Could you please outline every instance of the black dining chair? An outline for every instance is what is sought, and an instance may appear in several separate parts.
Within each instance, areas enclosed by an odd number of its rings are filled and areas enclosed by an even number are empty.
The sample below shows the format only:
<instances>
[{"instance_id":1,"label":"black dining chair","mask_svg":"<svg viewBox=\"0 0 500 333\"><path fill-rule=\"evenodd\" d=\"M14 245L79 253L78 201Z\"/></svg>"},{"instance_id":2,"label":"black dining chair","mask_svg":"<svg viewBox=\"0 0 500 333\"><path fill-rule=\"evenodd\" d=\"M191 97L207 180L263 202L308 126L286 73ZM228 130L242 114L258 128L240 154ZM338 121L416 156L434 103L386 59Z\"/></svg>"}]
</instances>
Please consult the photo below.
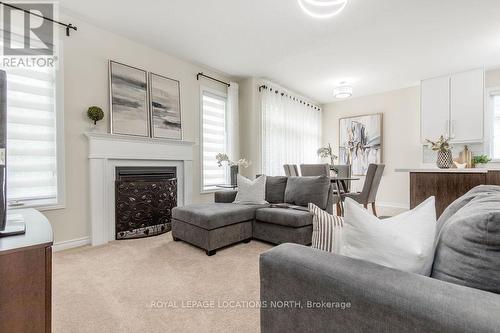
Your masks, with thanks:
<instances>
[{"instance_id":1,"label":"black dining chair","mask_svg":"<svg viewBox=\"0 0 500 333\"><path fill-rule=\"evenodd\" d=\"M384 164L370 164L368 168L363 188L361 192L351 193L347 193L341 194L342 200L348 197L363 205L366 209L369 203L371 204L372 210L375 216L377 216L376 205L375 203L378 190L381 180L385 166Z\"/></svg>"}]
</instances>

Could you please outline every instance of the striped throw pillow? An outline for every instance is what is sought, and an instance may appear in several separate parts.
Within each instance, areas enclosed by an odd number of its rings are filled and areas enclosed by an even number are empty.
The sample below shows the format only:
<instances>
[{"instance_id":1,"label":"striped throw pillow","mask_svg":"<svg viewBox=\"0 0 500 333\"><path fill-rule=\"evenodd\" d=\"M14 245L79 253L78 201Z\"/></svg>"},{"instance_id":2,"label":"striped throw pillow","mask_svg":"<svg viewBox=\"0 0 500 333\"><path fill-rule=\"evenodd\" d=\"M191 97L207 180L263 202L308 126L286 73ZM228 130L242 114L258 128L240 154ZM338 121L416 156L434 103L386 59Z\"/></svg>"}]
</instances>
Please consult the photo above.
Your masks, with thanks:
<instances>
[{"instance_id":1,"label":"striped throw pillow","mask_svg":"<svg viewBox=\"0 0 500 333\"><path fill-rule=\"evenodd\" d=\"M312 245L311 247L317 249L334 253L340 253L343 222L343 218L338 216L332 215L321 209L317 206L311 203L308 206L309 210L313 215L313 222Z\"/></svg>"}]
</instances>

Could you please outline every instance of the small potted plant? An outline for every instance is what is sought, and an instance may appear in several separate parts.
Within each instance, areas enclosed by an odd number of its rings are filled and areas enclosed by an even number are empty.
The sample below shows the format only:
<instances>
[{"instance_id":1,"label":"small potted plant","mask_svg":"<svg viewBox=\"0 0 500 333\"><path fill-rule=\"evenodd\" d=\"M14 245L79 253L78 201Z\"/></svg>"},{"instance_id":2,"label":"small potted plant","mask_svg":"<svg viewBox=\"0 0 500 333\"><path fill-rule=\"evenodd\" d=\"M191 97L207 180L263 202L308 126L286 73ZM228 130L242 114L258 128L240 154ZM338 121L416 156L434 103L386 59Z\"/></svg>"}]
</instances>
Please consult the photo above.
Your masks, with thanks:
<instances>
[{"instance_id":1,"label":"small potted plant","mask_svg":"<svg viewBox=\"0 0 500 333\"><path fill-rule=\"evenodd\" d=\"M239 167L247 168L250 164L250 162L245 159L241 159L236 162L231 161L226 153L218 153L216 156L217 163L220 168L224 165L222 164L227 164L230 168L230 175L231 185L236 186L237 184L237 175L239 171Z\"/></svg>"},{"instance_id":2,"label":"small potted plant","mask_svg":"<svg viewBox=\"0 0 500 333\"><path fill-rule=\"evenodd\" d=\"M322 147L317 150L317 155L322 158L328 158L330 159L330 163L332 170L336 171L338 170L334 170L333 166L338 158L333 152L333 150L330 143L329 142L326 146Z\"/></svg>"},{"instance_id":3,"label":"small potted plant","mask_svg":"<svg viewBox=\"0 0 500 333\"><path fill-rule=\"evenodd\" d=\"M428 139L426 140L429 144L431 149L437 152L437 160L436 165L437 163L438 168L445 169L450 169L453 165L453 159L451 149L452 148L449 142L450 138L445 138L442 134L439 139L435 142Z\"/></svg>"},{"instance_id":4,"label":"small potted plant","mask_svg":"<svg viewBox=\"0 0 500 333\"><path fill-rule=\"evenodd\" d=\"M478 155L473 157L472 159L472 163L475 168L480 168L491 161L491 157L490 159L487 155L482 154L484 155Z\"/></svg>"},{"instance_id":5,"label":"small potted plant","mask_svg":"<svg viewBox=\"0 0 500 333\"><path fill-rule=\"evenodd\" d=\"M87 113L87 117L91 120L93 121L93 127L91 128L95 128L98 121L102 120L104 118L104 114L103 109L97 106L92 106L88 108Z\"/></svg>"}]
</instances>

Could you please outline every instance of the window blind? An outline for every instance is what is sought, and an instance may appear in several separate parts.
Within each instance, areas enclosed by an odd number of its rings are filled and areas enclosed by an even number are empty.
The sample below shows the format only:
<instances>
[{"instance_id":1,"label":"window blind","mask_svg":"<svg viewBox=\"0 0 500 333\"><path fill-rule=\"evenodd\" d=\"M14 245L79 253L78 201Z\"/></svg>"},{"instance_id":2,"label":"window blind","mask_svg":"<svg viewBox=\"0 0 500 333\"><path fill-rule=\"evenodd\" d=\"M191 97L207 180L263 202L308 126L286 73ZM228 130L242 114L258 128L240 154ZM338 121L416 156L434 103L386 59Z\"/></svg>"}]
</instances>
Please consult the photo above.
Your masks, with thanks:
<instances>
[{"instance_id":1,"label":"window blind","mask_svg":"<svg viewBox=\"0 0 500 333\"><path fill-rule=\"evenodd\" d=\"M54 68L21 68L7 69L7 195L9 202L57 199L56 129L55 107L56 81Z\"/></svg>"},{"instance_id":2,"label":"window blind","mask_svg":"<svg viewBox=\"0 0 500 333\"><path fill-rule=\"evenodd\" d=\"M223 97L203 90L202 95L202 146L202 157L203 167L202 165L203 190L207 191L215 189L215 185L225 184L227 168L218 166L215 158L218 153L226 153L227 148L226 135L226 109L227 99Z\"/></svg>"}]
</instances>

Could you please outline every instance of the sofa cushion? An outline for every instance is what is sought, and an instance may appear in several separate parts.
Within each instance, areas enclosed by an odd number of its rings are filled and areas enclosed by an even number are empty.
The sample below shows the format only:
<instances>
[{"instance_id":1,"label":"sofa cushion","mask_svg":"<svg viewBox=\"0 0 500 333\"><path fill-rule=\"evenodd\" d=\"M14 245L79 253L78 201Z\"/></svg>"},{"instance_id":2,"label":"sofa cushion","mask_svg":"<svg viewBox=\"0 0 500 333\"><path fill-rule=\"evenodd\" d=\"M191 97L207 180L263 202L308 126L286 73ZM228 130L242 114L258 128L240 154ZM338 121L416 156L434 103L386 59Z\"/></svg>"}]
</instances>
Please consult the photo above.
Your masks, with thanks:
<instances>
[{"instance_id":1,"label":"sofa cushion","mask_svg":"<svg viewBox=\"0 0 500 333\"><path fill-rule=\"evenodd\" d=\"M307 207L310 202L314 204L322 209L326 209L328 201L328 194L330 187L330 178L326 176L315 176L313 177L289 177L287 183L285 193L285 202L291 204Z\"/></svg>"},{"instance_id":2,"label":"sofa cushion","mask_svg":"<svg viewBox=\"0 0 500 333\"><path fill-rule=\"evenodd\" d=\"M272 204L280 203L284 203L285 191L288 177L282 176L268 176L266 184L266 201Z\"/></svg>"},{"instance_id":3,"label":"sofa cushion","mask_svg":"<svg viewBox=\"0 0 500 333\"><path fill-rule=\"evenodd\" d=\"M294 209L290 208L263 208L257 210L256 215L256 220L263 222L297 228L307 226L312 224L313 214L307 211Z\"/></svg>"},{"instance_id":4,"label":"sofa cushion","mask_svg":"<svg viewBox=\"0 0 500 333\"><path fill-rule=\"evenodd\" d=\"M250 205L256 205L267 204L267 201L265 200L266 188L266 176L262 175L255 180L251 180L245 177L238 173L237 177L238 191L234 200L233 204Z\"/></svg>"},{"instance_id":5,"label":"sofa cushion","mask_svg":"<svg viewBox=\"0 0 500 333\"><path fill-rule=\"evenodd\" d=\"M500 186L488 185L480 185L475 187L468 192L464 195L457 199L451 204L446 208L439 218L437 224L437 229L438 235L444 223L448 220L458 211L479 195L488 193L493 194L500 194Z\"/></svg>"},{"instance_id":6,"label":"sofa cushion","mask_svg":"<svg viewBox=\"0 0 500 333\"><path fill-rule=\"evenodd\" d=\"M210 230L245 221L254 220L255 216L255 212L258 208L267 207L267 205L241 205L229 203L210 203L206 204L195 204L182 207L177 207L172 210L172 218L178 220L200 227L207 230Z\"/></svg>"},{"instance_id":7,"label":"sofa cushion","mask_svg":"<svg viewBox=\"0 0 500 333\"><path fill-rule=\"evenodd\" d=\"M500 293L500 194L483 194L473 199L446 221L443 226L438 241L433 266L432 277L445 281L491 292Z\"/></svg>"}]
</instances>

